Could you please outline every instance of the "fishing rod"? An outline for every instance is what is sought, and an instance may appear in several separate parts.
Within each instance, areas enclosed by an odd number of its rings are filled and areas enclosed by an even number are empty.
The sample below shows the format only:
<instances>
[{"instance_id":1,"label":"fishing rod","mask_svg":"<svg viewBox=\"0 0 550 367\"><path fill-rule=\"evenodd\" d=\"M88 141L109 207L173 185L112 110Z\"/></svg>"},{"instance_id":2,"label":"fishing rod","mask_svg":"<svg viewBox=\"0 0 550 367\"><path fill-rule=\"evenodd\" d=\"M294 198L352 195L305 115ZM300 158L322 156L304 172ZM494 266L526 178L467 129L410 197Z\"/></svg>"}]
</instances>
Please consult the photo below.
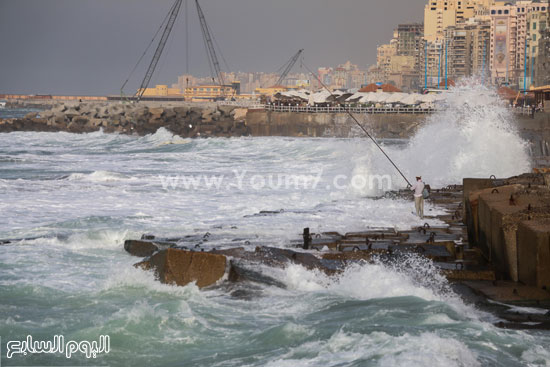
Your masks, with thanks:
<instances>
[{"instance_id":1,"label":"fishing rod","mask_svg":"<svg viewBox=\"0 0 550 367\"><path fill-rule=\"evenodd\" d=\"M406 182L407 182L408 186L413 186L406 177L394 162L374 138L363 126L355 117L346 106L340 103L340 105L344 110L361 129L373 142L390 162ZM327 90L334 99L337 100L337 98L315 73L312 72L306 64L302 60L302 64L309 73L316 78L318 82L322 85L323 88Z\"/></svg>"}]
</instances>

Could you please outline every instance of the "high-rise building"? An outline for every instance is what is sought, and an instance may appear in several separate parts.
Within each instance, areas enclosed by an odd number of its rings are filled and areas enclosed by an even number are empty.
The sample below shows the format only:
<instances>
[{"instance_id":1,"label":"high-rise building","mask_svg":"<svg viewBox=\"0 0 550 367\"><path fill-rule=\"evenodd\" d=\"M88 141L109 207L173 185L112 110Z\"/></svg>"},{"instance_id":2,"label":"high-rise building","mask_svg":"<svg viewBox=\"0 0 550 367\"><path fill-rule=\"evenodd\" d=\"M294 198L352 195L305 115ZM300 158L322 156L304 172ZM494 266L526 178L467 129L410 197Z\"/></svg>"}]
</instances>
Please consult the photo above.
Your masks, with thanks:
<instances>
[{"instance_id":1,"label":"high-rise building","mask_svg":"<svg viewBox=\"0 0 550 367\"><path fill-rule=\"evenodd\" d=\"M537 84L535 80L535 70L537 61L541 56L541 50L539 45L541 40L545 34L545 31L547 27L547 11L537 10L532 12L527 16L528 52L527 58L529 71L529 86L536 86ZM545 7L537 5L537 9L543 8L546 9Z\"/></svg>"},{"instance_id":2,"label":"high-rise building","mask_svg":"<svg viewBox=\"0 0 550 367\"><path fill-rule=\"evenodd\" d=\"M454 80L478 74L486 78L489 68L490 40L490 33L491 27L490 22L477 21L473 18L467 22L461 23L455 26L449 27L445 30L445 41L443 47L447 49L447 71L448 77Z\"/></svg>"},{"instance_id":3,"label":"high-rise building","mask_svg":"<svg viewBox=\"0 0 550 367\"><path fill-rule=\"evenodd\" d=\"M432 87L437 86L439 81L443 80L444 74L444 56L443 41L436 41L432 42L427 42L426 47L426 68L427 86Z\"/></svg>"},{"instance_id":4,"label":"high-rise building","mask_svg":"<svg viewBox=\"0 0 550 367\"><path fill-rule=\"evenodd\" d=\"M538 52L538 56L535 62L535 86L543 86L550 85L550 8L547 8L546 17L546 22L541 22L540 27L541 25L541 37L538 42L539 48Z\"/></svg>"},{"instance_id":5,"label":"high-rise building","mask_svg":"<svg viewBox=\"0 0 550 367\"><path fill-rule=\"evenodd\" d=\"M432 42L443 39L445 30L448 26L455 26L460 23L472 18L477 18L480 20L487 20L489 13L489 8L496 2L493 0L430 0L425 7L424 18L424 37L427 41Z\"/></svg>"},{"instance_id":6,"label":"high-rise building","mask_svg":"<svg viewBox=\"0 0 550 367\"><path fill-rule=\"evenodd\" d=\"M404 56L416 56L421 46L424 32L424 25L421 23L414 23L410 24L399 24L397 31L398 36L397 39L397 54Z\"/></svg>"},{"instance_id":7,"label":"high-rise building","mask_svg":"<svg viewBox=\"0 0 550 367\"><path fill-rule=\"evenodd\" d=\"M384 82L388 77L391 71L391 63L392 57L397 56L397 39L393 38L389 44L380 45L377 49L377 66L380 70L379 74Z\"/></svg>"},{"instance_id":8,"label":"high-rise building","mask_svg":"<svg viewBox=\"0 0 550 367\"><path fill-rule=\"evenodd\" d=\"M323 67L318 69L318 77L321 82L326 86L328 86L332 84L332 72L333 72L332 68ZM318 83L317 88L322 88L322 87L321 83Z\"/></svg>"},{"instance_id":9,"label":"high-rise building","mask_svg":"<svg viewBox=\"0 0 550 367\"><path fill-rule=\"evenodd\" d=\"M373 65L368 69L367 74L367 82L366 84L380 83L384 81L384 75L382 69L379 68L378 65Z\"/></svg>"},{"instance_id":10,"label":"high-rise building","mask_svg":"<svg viewBox=\"0 0 550 367\"><path fill-rule=\"evenodd\" d=\"M538 42L541 37L540 28L547 26L548 1L543 2L525 1L518 1L514 4L510 3L497 3L490 8L491 26L491 52L490 65L492 82L496 84L508 84L515 85L521 88L530 86L536 58L538 54Z\"/></svg>"}]
</instances>

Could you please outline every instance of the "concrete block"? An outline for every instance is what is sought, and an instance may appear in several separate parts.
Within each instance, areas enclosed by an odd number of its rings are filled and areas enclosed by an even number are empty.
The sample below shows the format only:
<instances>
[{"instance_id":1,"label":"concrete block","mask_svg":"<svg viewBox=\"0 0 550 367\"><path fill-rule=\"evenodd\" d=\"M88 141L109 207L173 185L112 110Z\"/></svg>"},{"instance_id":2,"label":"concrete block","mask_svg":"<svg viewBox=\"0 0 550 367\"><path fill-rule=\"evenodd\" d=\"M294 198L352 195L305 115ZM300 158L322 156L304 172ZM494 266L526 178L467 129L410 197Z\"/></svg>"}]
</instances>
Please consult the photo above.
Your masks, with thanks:
<instances>
[{"instance_id":1,"label":"concrete block","mask_svg":"<svg viewBox=\"0 0 550 367\"><path fill-rule=\"evenodd\" d=\"M468 210L469 206L470 198L470 194L477 191L484 189L493 187L493 180L491 179L465 178L463 180L463 211L462 216L464 220L464 224L468 224L468 218L471 218L474 214L472 211L472 209ZM477 211L477 206L475 208ZM477 195L475 198L477 199Z\"/></svg>"},{"instance_id":2,"label":"concrete block","mask_svg":"<svg viewBox=\"0 0 550 367\"><path fill-rule=\"evenodd\" d=\"M124 244L124 249L129 253L134 256L141 257L145 257L153 255L153 254L160 249L153 243L149 241L130 240L126 240Z\"/></svg>"},{"instance_id":3,"label":"concrete block","mask_svg":"<svg viewBox=\"0 0 550 367\"><path fill-rule=\"evenodd\" d=\"M153 269L161 282L167 284L174 284L180 286L184 286L192 282L196 282L197 286L201 288L213 285L225 275L227 261L225 256L216 254L200 252L194 252L176 249L169 249L158 252L148 260L135 265L145 269Z\"/></svg>"},{"instance_id":4,"label":"concrete block","mask_svg":"<svg viewBox=\"0 0 550 367\"><path fill-rule=\"evenodd\" d=\"M524 221L520 223L517 233L518 253L518 266L519 280L526 285L542 288L550 289L550 222L547 218L538 220Z\"/></svg>"}]
</instances>

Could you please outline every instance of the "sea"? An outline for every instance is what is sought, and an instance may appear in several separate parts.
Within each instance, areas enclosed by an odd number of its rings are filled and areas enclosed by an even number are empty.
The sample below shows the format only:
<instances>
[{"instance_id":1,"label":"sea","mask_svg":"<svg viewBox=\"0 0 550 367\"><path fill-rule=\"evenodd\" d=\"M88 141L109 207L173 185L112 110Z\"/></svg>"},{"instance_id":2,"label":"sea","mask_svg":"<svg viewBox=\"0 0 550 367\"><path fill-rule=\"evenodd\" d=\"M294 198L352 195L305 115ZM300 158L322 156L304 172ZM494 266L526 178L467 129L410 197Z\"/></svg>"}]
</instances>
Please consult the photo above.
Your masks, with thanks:
<instances>
[{"instance_id":1,"label":"sea","mask_svg":"<svg viewBox=\"0 0 550 367\"><path fill-rule=\"evenodd\" d=\"M441 224L437 219L418 220L411 201L389 197L386 192L407 187L405 181L371 141L361 136L346 138L308 138L262 137L183 139L163 129L144 137L99 133L86 134L19 132L0 134L0 243L0 306L0 366L378 366L550 366L550 332L533 330L506 330L495 327L498 318L461 299L429 261L414 258L406 264L356 264L337 277L293 265L283 268L260 266L254 270L277 280L274 284L240 284L241 289L254 290L246 297L238 296L223 283L201 290L194 284L182 287L160 284L152 273L133 267L139 259L124 252L123 241L151 234L162 237L208 238L198 244L202 248L255 247L261 245L289 248L307 226L314 232L332 231L347 232L389 227L406 230L424 223ZM444 109L433 115L410 140L383 140L380 144L409 180L419 175L434 188L461 183L462 177L505 177L530 171L529 148L514 129L513 116L490 88L469 84L451 90ZM59 341L62 335L66 349L23 347L33 341ZM102 341L110 345L87 355L87 344ZM443 214L444 209L427 204L426 215ZM538 314L547 310L532 308L527 311Z\"/></svg>"}]
</instances>

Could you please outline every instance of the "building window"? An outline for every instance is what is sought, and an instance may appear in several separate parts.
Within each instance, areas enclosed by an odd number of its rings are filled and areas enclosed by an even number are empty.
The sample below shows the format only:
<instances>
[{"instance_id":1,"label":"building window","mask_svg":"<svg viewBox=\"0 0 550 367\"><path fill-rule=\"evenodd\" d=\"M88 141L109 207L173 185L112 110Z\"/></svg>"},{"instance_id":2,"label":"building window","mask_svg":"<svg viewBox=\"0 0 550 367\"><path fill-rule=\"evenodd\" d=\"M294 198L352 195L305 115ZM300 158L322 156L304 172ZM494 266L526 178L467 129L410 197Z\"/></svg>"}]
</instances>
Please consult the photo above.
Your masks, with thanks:
<instances>
[{"instance_id":1,"label":"building window","mask_svg":"<svg viewBox=\"0 0 550 367\"><path fill-rule=\"evenodd\" d=\"M533 41L536 41L536 34L533 34Z\"/></svg>"},{"instance_id":2,"label":"building window","mask_svg":"<svg viewBox=\"0 0 550 367\"><path fill-rule=\"evenodd\" d=\"M502 10L498 10L498 14L501 15L502 14Z\"/></svg>"},{"instance_id":3,"label":"building window","mask_svg":"<svg viewBox=\"0 0 550 367\"><path fill-rule=\"evenodd\" d=\"M491 14L493 15L497 13L496 12L495 10L491 10Z\"/></svg>"},{"instance_id":4,"label":"building window","mask_svg":"<svg viewBox=\"0 0 550 367\"><path fill-rule=\"evenodd\" d=\"M509 14L509 10L504 10L504 14Z\"/></svg>"},{"instance_id":5,"label":"building window","mask_svg":"<svg viewBox=\"0 0 550 367\"><path fill-rule=\"evenodd\" d=\"M536 30L536 24L538 23L534 22L533 23L533 30Z\"/></svg>"}]
</instances>

